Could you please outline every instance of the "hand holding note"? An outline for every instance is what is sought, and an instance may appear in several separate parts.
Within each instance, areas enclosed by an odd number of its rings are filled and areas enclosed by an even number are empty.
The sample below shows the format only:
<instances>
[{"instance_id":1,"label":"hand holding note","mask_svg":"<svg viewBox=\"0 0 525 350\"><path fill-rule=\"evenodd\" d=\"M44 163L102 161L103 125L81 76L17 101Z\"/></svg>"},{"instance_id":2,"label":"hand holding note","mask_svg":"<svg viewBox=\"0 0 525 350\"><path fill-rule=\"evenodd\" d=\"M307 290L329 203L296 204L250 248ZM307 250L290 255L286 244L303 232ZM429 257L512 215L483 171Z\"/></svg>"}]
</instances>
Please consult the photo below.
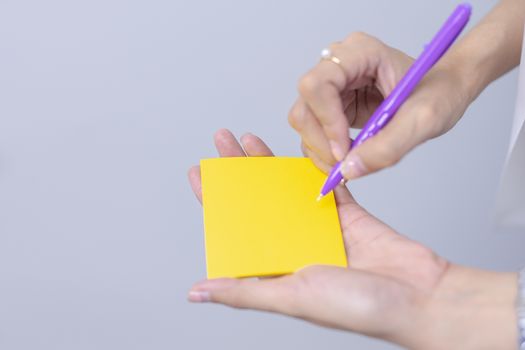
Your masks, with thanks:
<instances>
[{"instance_id":1,"label":"hand holding note","mask_svg":"<svg viewBox=\"0 0 525 350\"><path fill-rule=\"evenodd\" d=\"M447 262L425 247L400 235L358 205L346 188L340 187L334 192L348 259L348 268L332 266L309 266L291 275L261 280L253 280L225 278L206 280L194 285L189 295L190 300L197 302L209 301L242 308L250 308L282 313L306 319L316 323L363 333L400 338L398 342L406 342L407 333L412 333L419 316L417 307L435 288L446 270ZM261 156L272 156L270 149L256 136L248 134L241 139L242 147L228 130L220 130L215 137L215 142L220 155L228 157ZM190 168L189 176L191 185L198 199L202 202L200 167Z\"/></svg>"},{"instance_id":2,"label":"hand holding note","mask_svg":"<svg viewBox=\"0 0 525 350\"><path fill-rule=\"evenodd\" d=\"M286 276L261 280L225 278L206 280L195 284L189 292L189 301L219 303L238 308L248 308L285 314L329 327L357 332L396 343L404 347L422 349L515 349L517 336L516 317L517 274L479 270L450 263L438 256L429 249L397 233L358 205L345 187L337 187L335 197L349 267L327 266L310 266ZM449 130L460 118L468 104L492 81L518 64L523 32L523 1L501 1L470 34L431 71L399 111L399 116L376 137L346 155L344 176L352 179L394 164L414 147ZM342 158L349 146L348 127L362 125L377 105L399 80L411 61L410 57L365 34L356 33L330 47L337 60L323 60L301 79L299 97L290 114L290 123L303 137L303 151L322 169L328 171L335 158ZM270 149L258 138L252 135L243 136L240 145L228 130L220 130L214 139L221 157L272 156ZM189 171L190 182L198 199L202 201L200 168L196 166Z\"/></svg>"}]
</instances>

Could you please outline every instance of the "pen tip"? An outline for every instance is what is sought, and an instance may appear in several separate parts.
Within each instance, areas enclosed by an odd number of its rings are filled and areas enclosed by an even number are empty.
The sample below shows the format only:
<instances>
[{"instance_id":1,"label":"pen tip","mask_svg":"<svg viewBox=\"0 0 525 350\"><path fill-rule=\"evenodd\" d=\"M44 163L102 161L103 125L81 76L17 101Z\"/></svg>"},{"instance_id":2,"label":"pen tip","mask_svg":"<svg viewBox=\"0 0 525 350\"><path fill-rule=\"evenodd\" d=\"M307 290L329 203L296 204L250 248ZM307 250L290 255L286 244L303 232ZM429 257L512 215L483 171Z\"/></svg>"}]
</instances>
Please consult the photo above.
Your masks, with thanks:
<instances>
[{"instance_id":1,"label":"pen tip","mask_svg":"<svg viewBox=\"0 0 525 350\"><path fill-rule=\"evenodd\" d=\"M321 194L320 193L316 200L319 201L323 198L323 195Z\"/></svg>"}]
</instances>

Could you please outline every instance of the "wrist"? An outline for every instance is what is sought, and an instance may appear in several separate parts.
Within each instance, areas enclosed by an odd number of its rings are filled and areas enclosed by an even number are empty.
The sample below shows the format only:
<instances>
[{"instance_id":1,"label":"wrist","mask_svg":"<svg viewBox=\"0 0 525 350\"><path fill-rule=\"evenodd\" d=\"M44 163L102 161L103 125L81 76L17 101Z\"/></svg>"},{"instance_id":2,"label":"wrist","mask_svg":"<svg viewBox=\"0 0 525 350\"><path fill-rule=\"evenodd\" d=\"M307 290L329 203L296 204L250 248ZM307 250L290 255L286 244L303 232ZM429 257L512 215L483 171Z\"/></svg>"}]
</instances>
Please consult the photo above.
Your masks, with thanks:
<instances>
[{"instance_id":1,"label":"wrist","mask_svg":"<svg viewBox=\"0 0 525 350\"><path fill-rule=\"evenodd\" d=\"M488 349L515 349L517 336L516 319L517 273L501 273L478 270L451 264L438 286L424 303L415 347L428 349L435 348Z\"/></svg>"},{"instance_id":2,"label":"wrist","mask_svg":"<svg viewBox=\"0 0 525 350\"><path fill-rule=\"evenodd\" d=\"M486 16L455 45L447 53L438 64L453 67L460 79L470 103L493 81L520 64L521 48L523 37L523 24L525 17L525 1L500 1Z\"/></svg>"},{"instance_id":3,"label":"wrist","mask_svg":"<svg viewBox=\"0 0 525 350\"><path fill-rule=\"evenodd\" d=\"M486 86L488 84L483 76L483 69L476 70L470 63L469 65L468 57L464 57L460 52L451 52L450 56L446 56L436 64L435 69L441 74L445 74L453 82L454 86L453 90L457 95L458 99L462 102L464 110L472 103Z\"/></svg>"},{"instance_id":4,"label":"wrist","mask_svg":"<svg viewBox=\"0 0 525 350\"><path fill-rule=\"evenodd\" d=\"M421 84L421 95L424 98L418 102L430 108L433 122L435 127L430 129L429 139L440 135L451 129L460 119L463 115L465 111L474 98L475 91L461 65L450 65L445 62L438 62L434 68L432 68L424 79ZM429 124L427 120L427 129Z\"/></svg>"}]
</instances>

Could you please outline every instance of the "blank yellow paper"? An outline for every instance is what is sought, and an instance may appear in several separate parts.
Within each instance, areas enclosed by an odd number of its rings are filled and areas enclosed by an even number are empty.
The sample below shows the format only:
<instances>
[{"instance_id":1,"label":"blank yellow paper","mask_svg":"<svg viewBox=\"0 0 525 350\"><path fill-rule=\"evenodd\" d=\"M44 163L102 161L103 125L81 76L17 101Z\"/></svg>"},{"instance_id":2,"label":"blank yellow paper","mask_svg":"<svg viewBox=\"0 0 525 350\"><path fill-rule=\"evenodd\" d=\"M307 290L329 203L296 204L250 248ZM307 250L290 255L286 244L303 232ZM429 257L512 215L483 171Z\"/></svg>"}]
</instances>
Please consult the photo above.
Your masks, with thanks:
<instances>
[{"instance_id":1,"label":"blank yellow paper","mask_svg":"<svg viewBox=\"0 0 525 350\"><path fill-rule=\"evenodd\" d=\"M201 160L201 167L207 270L208 278L264 276L288 274L308 265L319 264L346 266L346 256L334 198L332 192L319 202L316 198L326 177L306 158L266 157L239 157L237 158L220 158Z\"/></svg>"}]
</instances>

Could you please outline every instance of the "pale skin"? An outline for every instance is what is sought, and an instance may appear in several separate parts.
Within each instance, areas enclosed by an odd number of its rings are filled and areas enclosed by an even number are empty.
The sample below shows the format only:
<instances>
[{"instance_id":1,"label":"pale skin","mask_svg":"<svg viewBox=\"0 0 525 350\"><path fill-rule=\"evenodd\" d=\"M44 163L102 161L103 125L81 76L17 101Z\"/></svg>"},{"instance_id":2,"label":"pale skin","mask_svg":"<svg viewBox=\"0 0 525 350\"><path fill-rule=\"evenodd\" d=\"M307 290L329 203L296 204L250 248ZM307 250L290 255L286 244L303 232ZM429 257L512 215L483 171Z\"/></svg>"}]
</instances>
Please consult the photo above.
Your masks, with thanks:
<instances>
[{"instance_id":1,"label":"pale skin","mask_svg":"<svg viewBox=\"0 0 525 350\"><path fill-rule=\"evenodd\" d=\"M400 234L359 206L345 187L341 186L336 189L336 201L348 259L348 268L329 266L309 266L291 275L268 279L222 279L206 280L194 285L188 294L191 302L215 302L238 308L247 308L279 313L303 319L321 325L360 333L390 341L409 348L422 349L515 349L517 337L515 307L517 276L513 273L498 273L469 268L453 264L438 256L430 249ZM215 136L215 143L220 156L234 157L251 156L273 156L271 150L257 137L251 134L243 136L240 144L228 130L219 130ZM198 199L202 200L199 166L195 166L188 171L191 186Z\"/></svg>"},{"instance_id":2,"label":"pale skin","mask_svg":"<svg viewBox=\"0 0 525 350\"><path fill-rule=\"evenodd\" d=\"M383 339L413 349L516 349L517 339L515 304L518 278L515 273L492 272L456 265L438 256L430 249L401 235L359 206L345 187L339 186L335 192L349 267L309 266L291 275L262 280L230 279L205 280L194 285L189 293L189 301L219 303L235 307L269 311L304 319L324 326L356 332ZM503 0L467 35L457 43L429 73L385 129L359 147L347 154L350 141L348 134L349 127L361 127L384 95L389 93L410 65L412 58L363 33L354 34L330 48L342 61L341 66L323 60L300 80L300 95L290 112L289 121L302 137L303 150L320 169L327 171L336 160L343 160L345 178L354 179L395 164L413 148L448 131L461 117L468 106L490 82L519 64L525 7L524 0ZM214 137L219 156L272 156L271 150L259 138L251 134L243 135L240 144L228 130L220 130ZM194 166L189 173L190 183L197 197L201 201L200 170Z\"/></svg>"},{"instance_id":3,"label":"pale skin","mask_svg":"<svg viewBox=\"0 0 525 350\"><path fill-rule=\"evenodd\" d=\"M330 45L331 52L342 61L339 65L323 59L299 80L299 95L289 114L289 123L301 135L303 152L321 169L327 172L337 160L343 160L343 174L346 179L354 179L396 164L413 148L448 131L458 122L469 105L488 84L519 64L525 15L525 0L503 0L463 38L451 48L423 79L389 124L378 134L348 153L350 144L349 128L361 128L386 94L389 94L414 60L405 54L364 33L353 33L343 40Z\"/></svg>"}]
</instances>

